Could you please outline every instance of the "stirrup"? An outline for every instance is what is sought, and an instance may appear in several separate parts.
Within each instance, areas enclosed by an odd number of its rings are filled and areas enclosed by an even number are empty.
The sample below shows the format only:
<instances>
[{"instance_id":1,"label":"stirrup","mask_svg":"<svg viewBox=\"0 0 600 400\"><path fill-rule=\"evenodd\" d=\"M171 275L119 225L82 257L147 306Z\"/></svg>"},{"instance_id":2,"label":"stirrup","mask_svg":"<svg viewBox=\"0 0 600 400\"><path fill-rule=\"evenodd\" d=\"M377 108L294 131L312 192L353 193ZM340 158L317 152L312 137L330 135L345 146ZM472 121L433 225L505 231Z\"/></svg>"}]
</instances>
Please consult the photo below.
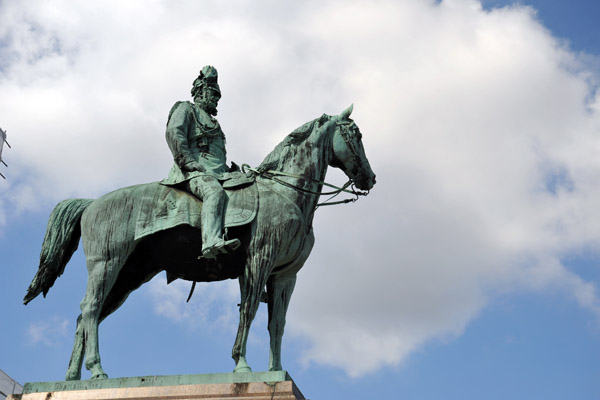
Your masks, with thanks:
<instances>
[{"instance_id":1,"label":"stirrup","mask_svg":"<svg viewBox=\"0 0 600 400\"><path fill-rule=\"evenodd\" d=\"M206 248L202 249L202 254L199 258L212 259L216 259L217 255L222 254L226 254L236 250L241 244L240 240L236 238L229 240L221 240L215 244Z\"/></svg>"}]
</instances>

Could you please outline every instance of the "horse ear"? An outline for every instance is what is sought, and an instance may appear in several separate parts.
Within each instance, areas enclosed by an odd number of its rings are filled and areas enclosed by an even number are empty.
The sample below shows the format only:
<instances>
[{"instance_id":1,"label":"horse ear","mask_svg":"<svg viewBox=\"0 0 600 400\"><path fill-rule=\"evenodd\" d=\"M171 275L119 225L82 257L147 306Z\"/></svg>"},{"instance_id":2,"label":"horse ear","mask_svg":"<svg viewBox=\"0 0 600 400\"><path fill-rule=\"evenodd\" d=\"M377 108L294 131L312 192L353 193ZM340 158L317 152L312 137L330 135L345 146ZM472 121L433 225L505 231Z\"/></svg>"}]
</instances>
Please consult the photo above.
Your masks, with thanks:
<instances>
[{"instance_id":1,"label":"horse ear","mask_svg":"<svg viewBox=\"0 0 600 400\"><path fill-rule=\"evenodd\" d=\"M351 114L353 110L353 104L351 104L348 108L343 111L342 112L339 116L340 117L340 121L343 120L347 120Z\"/></svg>"}]
</instances>

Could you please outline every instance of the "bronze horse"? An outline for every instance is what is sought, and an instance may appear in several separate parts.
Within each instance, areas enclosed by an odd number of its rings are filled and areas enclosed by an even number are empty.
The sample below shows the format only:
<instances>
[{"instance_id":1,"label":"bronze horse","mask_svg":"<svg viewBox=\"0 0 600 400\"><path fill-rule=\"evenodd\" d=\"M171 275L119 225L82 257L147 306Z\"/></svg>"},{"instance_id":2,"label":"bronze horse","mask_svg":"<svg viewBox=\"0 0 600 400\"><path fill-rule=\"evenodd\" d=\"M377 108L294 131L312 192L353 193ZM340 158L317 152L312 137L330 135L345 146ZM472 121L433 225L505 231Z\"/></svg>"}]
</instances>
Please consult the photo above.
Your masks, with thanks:
<instances>
[{"instance_id":1,"label":"bronze horse","mask_svg":"<svg viewBox=\"0 0 600 400\"><path fill-rule=\"evenodd\" d=\"M375 176L365 155L359 129L350 118L352 106L336 116L324 115L303 125L291 133L265 158L257 171L280 171L284 174L276 181L261 173L256 176L259 200L257 216L250 224L230 230L228 235L242 239L242 247L216 261L197 258L201 240L200 230L184 224L136 240L134 234L136 221L133 216L140 207L148 207L152 197L138 195L159 185L154 183L123 188L96 199L70 199L59 203L51 214L40 257L40 266L24 300L25 305L42 292L45 296L77 248L81 235L88 271L88 283L77 324L73 351L66 376L67 380L80 380L82 363L85 354L85 365L95 379L108 377L101 366L98 339L98 324L119 307L133 291L164 269L170 276L195 281L210 281L238 278L241 292L240 319L232 356L236 363L235 372L251 372L245 358L249 329L266 287L270 341L269 370L281 370L281 345L287 308L296 282L296 274L308 258L314 243L312 221L328 166L341 168L359 190L370 190L375 183Z\"/></svg>"}]
</instances>

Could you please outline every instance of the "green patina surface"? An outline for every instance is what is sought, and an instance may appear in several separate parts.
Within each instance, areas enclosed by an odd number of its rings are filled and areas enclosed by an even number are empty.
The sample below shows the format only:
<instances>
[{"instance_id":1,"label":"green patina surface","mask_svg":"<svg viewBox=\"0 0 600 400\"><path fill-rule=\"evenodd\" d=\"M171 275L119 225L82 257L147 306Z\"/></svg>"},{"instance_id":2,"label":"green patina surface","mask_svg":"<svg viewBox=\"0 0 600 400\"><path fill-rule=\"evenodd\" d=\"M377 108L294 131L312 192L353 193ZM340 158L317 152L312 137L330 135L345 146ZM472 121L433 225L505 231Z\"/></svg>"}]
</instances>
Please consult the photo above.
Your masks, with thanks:
<instances>
[{"instance_id":1,"label":"green patina surface","mask_svg":"<svg viewBox=\"0 0 600 400\"><path fill-rule=\"evenodd\" d=\"M281 347L288 307L296 282L296 276L311 253L314 242L312 224L329 166L341 168L350 180L343 188L327 194L335 196L341 191L357 195L366 195L375 184L375 176L365 154L359 128L351 118L352 106L337 115L323 115L304 124L285 137L257 168L245 172L226 165L225 136L216 118L218 102L221 96L216 68L205 65L194 82L192 92L193 101L177 102L169 114L165 135L174 163L168 178L161 182L122 188L96 199L71 199L60 202L51 213L40 256L40 265L24 299L25 305L40 294L45 295L65 269L81 238L86 256L88 283L75 330L75 338L66 378L69 382L30 383L26 385L25 392L214 383L276 382L289 378L281 364ZM236 374L191 375L109 379L101 364L97 325L122 305L130 294L161 271L166 271L168 280L177 279L204 282L237 278L240 284L239 322L232 352ZM246 348L250 327L262 299L268 303L269 372L252 374L246 359ZM80 382L84 361L94 380ZM247 198L248 207L236 206L235 196ZM224 188L237 190L235 195L226 194ZM363 192L345 190L351 184ZM231 222L232 210L240 214Z\"/></svg>"},{"instance_id":2,"label":"green patina surface","mask_svg":"<svg viewBox=\"0 0 600 400\"><path fill-rule=\"evenodd\" d=\"M63 391L116 388L137 387L172 386L183 385L206 384L241 383L263 382L272 383L286 381L292 381L290 375L285 371L268 371L266 372L230 373L198 374L188 375L152 376L103 379L72 381L40 382L25 383L22 393L30 393Z\"/></svg>"}]
</instances>

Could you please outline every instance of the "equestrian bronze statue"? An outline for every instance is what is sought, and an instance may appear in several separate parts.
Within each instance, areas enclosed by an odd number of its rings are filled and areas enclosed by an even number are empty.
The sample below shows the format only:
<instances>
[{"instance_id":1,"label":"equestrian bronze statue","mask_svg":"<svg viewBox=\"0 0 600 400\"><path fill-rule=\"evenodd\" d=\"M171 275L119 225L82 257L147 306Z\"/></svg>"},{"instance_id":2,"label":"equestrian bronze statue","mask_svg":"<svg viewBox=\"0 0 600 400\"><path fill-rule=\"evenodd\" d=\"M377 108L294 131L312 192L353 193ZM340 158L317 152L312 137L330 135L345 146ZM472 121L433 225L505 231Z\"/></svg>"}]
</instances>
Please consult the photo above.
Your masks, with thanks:
<instances>
[{"instance_id":1,"label":"equestrian bronze statue","mask_svg":"<svg viewBox=\"0 0 600 400\"><path fill-rule=\"evenodd\" d=\"M167 140L174 157L174 165L167 180L118 189L97 199L71 199L60 202L51 213L41 252L39 269L28 289L23 303L28 303L41 293L45 296L82 240L88 271L88 282L77 323L73 350L66 376L67 380L80 380L83 360L93 379L108 378L101 365L98 334L98 324L122 305L130 293L162 271L166 271L168 282L178 278L198 283L238 278L240 287L239 325L232 353L236 372L251 372L245 358L248 333L261 299L267 302L270 339L269 371L282 370L281 347L287 309L296 281L296 275L308 258L314 243L312 221L321 196L328 166L340 168L349 178L349 183L329 193L347 192L357 196L366 194L375 185L375 177L365 154L359 128L350 117L352 106L337 115L323 115L302 125L284 138L257 168L225 168L224 136L210 107L220 98L214 68L204 67L194 84L196 88L194 102L182 102L173 107L167 127ZM217 200L207 205L207 196L216 196ZM208 181L209 190L201 187ZM208 218L204 210L210 206Z\"/></svg>"}]
</instances>

